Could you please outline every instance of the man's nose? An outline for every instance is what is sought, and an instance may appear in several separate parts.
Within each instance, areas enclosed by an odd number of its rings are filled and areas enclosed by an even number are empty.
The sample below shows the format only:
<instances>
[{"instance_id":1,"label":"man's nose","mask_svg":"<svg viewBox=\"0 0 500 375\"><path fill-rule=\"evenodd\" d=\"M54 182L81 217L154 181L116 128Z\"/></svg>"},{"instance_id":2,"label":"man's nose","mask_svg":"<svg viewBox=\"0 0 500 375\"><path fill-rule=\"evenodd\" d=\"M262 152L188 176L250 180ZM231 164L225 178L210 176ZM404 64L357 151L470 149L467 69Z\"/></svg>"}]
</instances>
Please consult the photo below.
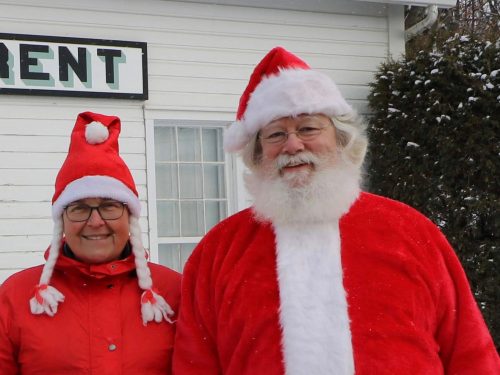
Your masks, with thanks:
<instances>
[{"instance_id":1,"label":"man's nose","mask_svg":"<svg viewBox=\"0 0 500 375\"><path fill-rule=\"evenodd\" d=\"M283 145L282 152L285 153L291 154L295 154L304 150L304 142L298 137L296 133L289 133L288 136Z\"/></svg>"}]
</instances>

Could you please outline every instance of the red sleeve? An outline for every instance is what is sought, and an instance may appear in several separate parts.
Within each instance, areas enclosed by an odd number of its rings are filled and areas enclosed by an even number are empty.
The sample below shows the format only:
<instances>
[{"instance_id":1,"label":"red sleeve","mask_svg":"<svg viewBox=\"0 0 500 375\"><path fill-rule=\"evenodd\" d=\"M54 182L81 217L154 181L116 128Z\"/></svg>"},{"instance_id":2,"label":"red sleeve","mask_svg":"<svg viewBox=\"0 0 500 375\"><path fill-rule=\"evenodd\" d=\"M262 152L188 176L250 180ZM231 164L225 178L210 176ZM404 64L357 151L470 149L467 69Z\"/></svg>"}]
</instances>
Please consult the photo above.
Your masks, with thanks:
<instances>
[{"instance_id":1,"label":"red sleeve","mask_svg":"<svg viewBox=\"0 0 500 375\"><path fill-rule=\"evenodd\" d=\"M453 249L435 224L415 210L401 203L370 195L364 194L341 223L342 242L346 250L343 255L344 281L349 297L351 325L357 373L375 374L382 373L416 373L408 370L409 366L434 374L455 375L500 375L500 361L491 337L471 290L464 271Z\"/></svg>"},{"instance_id":2,"label":"red sleeve","mask_svg":"<svg viewBox=\"0 0 500 375\"><path fill-rule=\"evenodd\" d=\"M201 264L209 264L206 260L208 250L203 244L208 241L202 240L193 253L185 267L183 275L181 291L181 306L178 320L173 360L173 375L209 375L222 373L219 363L215 341L215 321L212 301L213 297L213 288L210 287L212 276L209 269L204 270Z\"/></svg>"},{"instance_id":3,"label":"red sleeve","mask_svg":"<svg viewBox=\"0 0 500 375\"><path fill-rule=\"evenodd\" d=\"M17 362L17 356L18 348L14 342L15 338L11 331L12 331L12 320L11 307L6 295L6 289L5 284L0 287L0 374L5 375L13 375L20 374Z\"/></svg>"},{"instance_id":4,"label":"red sleeve","mask_svg":"<svg viewBox=\"0 0 500 375\"><path fill-rule=\"evenodd\" d=\"M435 338L440 346L440 354L446 374L474 375L478 374L493 375L500 374L500 360L490 334L470 289L469 284L463 269L455 253L441 233L437 239L448 274L444 279L444 284L441 290L440 301L449 301L451 305L438 309L439 319Z\"/></svg>"}]
</instances>

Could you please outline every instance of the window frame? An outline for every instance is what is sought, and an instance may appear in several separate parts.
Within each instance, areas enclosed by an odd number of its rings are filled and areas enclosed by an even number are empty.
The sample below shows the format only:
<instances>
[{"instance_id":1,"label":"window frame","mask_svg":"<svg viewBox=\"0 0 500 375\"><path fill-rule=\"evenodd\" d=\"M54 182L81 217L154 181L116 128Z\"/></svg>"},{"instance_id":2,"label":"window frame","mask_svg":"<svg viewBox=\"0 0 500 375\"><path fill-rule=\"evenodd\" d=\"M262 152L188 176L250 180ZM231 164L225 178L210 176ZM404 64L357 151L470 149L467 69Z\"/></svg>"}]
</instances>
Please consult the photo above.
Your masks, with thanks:
<instances>
[{"instance_id":1,"label":"window frame","mask_svg":"<svg viewBox=\"0 0 500 375\"><path fill-rule=\"evenodd\" d=\"M146 153L147 195L149 247L150 261L159 263L159 244L166 244L198 243L204 236L187 237L183 236L175 237L159 237L157 228L158 222L157 206L155 145L154 132L155 134L155 122L161 121L163 124L158 126L177 126L190 127L202 129L205 127L215 128L214 127L220 128L224 131L229 122L224 120L186 119L175 118L170 115L161 113L152 113L145 119L146 141ZM224 166L225 184L227 204L227 216L233 214L237 205L235 201L237 185L237 180L235 168L235 160L233 155L223 151L224 155Z\"/></svg>"}]
</instances>

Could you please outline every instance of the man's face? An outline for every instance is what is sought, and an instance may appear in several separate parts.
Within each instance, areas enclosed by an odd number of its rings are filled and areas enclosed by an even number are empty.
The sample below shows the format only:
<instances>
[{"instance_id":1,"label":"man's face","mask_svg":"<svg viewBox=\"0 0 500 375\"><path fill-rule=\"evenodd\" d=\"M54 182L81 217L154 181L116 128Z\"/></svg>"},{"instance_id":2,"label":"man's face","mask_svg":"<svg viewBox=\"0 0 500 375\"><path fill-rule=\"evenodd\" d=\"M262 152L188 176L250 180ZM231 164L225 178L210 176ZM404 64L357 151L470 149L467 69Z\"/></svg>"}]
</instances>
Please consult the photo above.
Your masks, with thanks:
<instances>
[{"instance_id":1,"label":"man's face","mask_svg":"<svg viewBox=\"0 0 500 375\"><path fill-rule=\"evenodd\" d=\"M129 214L127 209L125 208L122 215L118 219L112 220L103 220L97 210L92 210L90 217L87 221L75 222L69 220L66 212L63 212L63 222L66 241L77 259L84 263L91 264L96 264L109 262L119 258L129 238ZM110 201L110 200L98 198L86 198L73 203L77 204L86 205L94 207Z\"/></svg>"},{"instance_id":2,"label":"man's face","mask_svg":"<svg viewBox=\"0 0 500 375\"><path fill-rule=\"evenodd\" d=\"M260 141L262 149L262 160L260 164L260 168L275 177L279 176L289 183L293 187L307 184L319 166L320 160L326 160L326 164L333 165L337 151L335 129L331 121L326 115L302 115L295 117L284 117L270 123L260 131Z\"/></svg>"}]
</instances>

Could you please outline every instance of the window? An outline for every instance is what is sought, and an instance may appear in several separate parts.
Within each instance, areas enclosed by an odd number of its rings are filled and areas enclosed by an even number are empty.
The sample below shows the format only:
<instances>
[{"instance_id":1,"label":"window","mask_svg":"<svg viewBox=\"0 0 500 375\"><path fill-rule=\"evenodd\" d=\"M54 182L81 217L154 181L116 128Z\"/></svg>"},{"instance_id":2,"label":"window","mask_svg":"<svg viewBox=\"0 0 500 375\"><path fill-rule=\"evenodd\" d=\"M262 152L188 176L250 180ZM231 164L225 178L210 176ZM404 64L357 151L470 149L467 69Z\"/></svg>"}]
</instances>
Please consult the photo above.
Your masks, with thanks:
<instances>
[{"instance_id":1,"label":"window","mask_svg":"<svg viewBox=\"0 0 500 375\"><path fill-rule=\"evenodd\" d=\"M207 231L228 215L228 169L222 144L223 124L203 121L188 121L154 120L154 174L155 196L149 198L155 201L156 227L150 231L155 234L158 254L158 262L181 272L186 261L193 249Z\"/></svg>"}]
</instances>

